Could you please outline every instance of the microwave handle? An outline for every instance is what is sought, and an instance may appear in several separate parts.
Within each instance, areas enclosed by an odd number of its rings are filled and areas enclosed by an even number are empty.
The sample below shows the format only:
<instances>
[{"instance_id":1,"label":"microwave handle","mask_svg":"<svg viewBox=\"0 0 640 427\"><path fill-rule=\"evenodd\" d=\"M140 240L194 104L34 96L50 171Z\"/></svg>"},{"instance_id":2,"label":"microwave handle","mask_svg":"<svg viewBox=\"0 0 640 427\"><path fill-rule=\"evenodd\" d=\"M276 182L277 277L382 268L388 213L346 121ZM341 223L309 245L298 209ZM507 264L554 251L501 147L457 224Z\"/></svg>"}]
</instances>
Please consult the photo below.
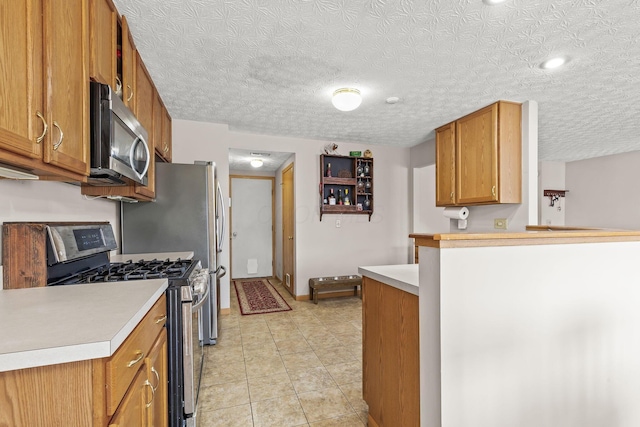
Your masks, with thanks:
<instances>
[{"instance_id":1,"label":"microwave handle","mask_svg":"<svg viewBox=\"0 0 640 427\"><path fill-rule=\"evenodd\" d=\"M138 136L137 139L143 145L146 155L147 160L145 166L143 170L140 174L133 168L135 174L142 180L145 175L149 167L150 163L150 153L146 141L140 136ZM129 155L130 155L130 165L134 165L134 158L133 158L135 150L137 144L132 144Z\"/></svg>"}]
</instances>

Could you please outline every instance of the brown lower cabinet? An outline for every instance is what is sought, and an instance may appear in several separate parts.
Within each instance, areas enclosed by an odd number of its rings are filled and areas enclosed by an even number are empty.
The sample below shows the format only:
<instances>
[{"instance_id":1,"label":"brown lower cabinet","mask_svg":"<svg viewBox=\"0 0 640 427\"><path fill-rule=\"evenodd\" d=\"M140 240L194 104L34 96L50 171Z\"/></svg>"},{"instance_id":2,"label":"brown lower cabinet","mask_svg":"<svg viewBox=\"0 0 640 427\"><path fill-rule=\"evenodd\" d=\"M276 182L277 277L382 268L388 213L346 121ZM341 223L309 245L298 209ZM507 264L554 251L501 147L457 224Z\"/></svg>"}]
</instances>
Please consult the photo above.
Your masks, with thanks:
<instances>
[{"instance_id":1,"label":"brown lower cabinet","mask_svg":"<svg viewBox=\"0 0 640 427\"><path fill-rule=\"evenodd\" d=\"M369 407L368 425L374 427L411 427L420 425L419 366L419 336L418 297L370 278L364 276L362 289L363 301L363 396Z\"/></svg>"},{"instance_id":2,"label":"brown lower cabinet","mask_svg":"<svg viewBox=\"0 0 640 427\"><path fill-rule=\"evenodd\" d=\"M167 341L164 323L166 316L166 300L163 295L111 357L4 372L0 373L0 426L27 427L70 426L99 427L166 427L168 422Z\"/></svg>"}]
</instances>

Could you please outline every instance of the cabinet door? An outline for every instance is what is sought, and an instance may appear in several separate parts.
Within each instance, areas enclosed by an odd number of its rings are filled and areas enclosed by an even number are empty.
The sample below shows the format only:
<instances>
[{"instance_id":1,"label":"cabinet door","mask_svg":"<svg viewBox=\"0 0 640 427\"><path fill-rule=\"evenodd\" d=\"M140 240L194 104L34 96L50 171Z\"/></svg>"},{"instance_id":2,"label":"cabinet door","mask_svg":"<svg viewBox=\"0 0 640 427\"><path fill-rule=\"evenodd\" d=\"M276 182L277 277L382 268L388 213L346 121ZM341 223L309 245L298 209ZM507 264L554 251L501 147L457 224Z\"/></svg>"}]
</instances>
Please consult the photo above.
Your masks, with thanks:
<instances>
[{"instance_id":1,"label":"cabinet door","mask_svg":"<svg viewBox=\"0 0 640 427\"><path fill-rule=\"evenodd\" d=\"M153 388L153 397L148 408L148 425L155 427L167 427L168 423L168 376L167 353L167 340L166 329L163 329L151 350L146 360L147 377Z\"/></svg>"},{"instance_id":2,"label":"cabinet door","mask_svg":"<svg viewBox=\"0 0 640 427\"><path fill-rule=\"evenodd\" d=\"M116 51L117 33L117 11L111 0L90 0L90 75L93 79L102 83L110 85L115 90L116 88L116 67L117 55Z\"/></svg>"},{"instance_id":3,"label":"cabinet door","mask_svg":"<svg viewBox=\"0 0 640 427\"><path fill-rule=\"evenodd\" d=\"M457 121L455 130L456 138L457 161L456 168L456 186L457 204L461 205L475 203L496 202L498 199L497 134L498 104L493 104L462 118Z\"/></svg>"},{"instance_id":4,"label":"cabinet door","mask_svg":"<svg viewBox=\"0 0 640 427\"><path fill-rule=\"evenodd\" d=\"M154 87L151 79L138 52L136 54L136 69L135 73L136 81L136 90L135 94L136 102L136 116L142 125L148 133L148 141L151 160L148 172L148 182L147 186L136 185L135 193L152 198L155 196L155 165L154 156L155 142L153 112L154 94Z\"/></svg>"},{"instance_id":5,"label":"cabinet door","mask_svg":"<svg viewBox=\"0 0 640 427\"><path fill-rule=\"evenodd\" d=\"M42 158L42 141L39 137L43 135L44 127L42 92L43 85L42 74L42 4L40 0L22 1L3 1L0 10L0 24L3 30L3 35L0 39L0 97L0 105L5 106L0 108L0 149L7 150L31 158Z\"/></svg>"},{"instance_id":6,"label":"cabinet door","mask_svg":"<svg viewBox=\"0 0 640 427\"><path fill-rule=\"evenodd\" d=\"M87 35L88 15L87 0L46 0L44 4L45 71L47 78L45 89L45 100L47 108L47 116L50 129L44 143L44 162L87 176L89 172L89 130L88 113L89 107L88 88L88 39Z\"/></svg>"},{"instance_id":7,"label":"cabinet door","mask_svg":"<svg viewBox=\"0 0 640 427\"><path fill-rule=\"evenodd\" d=\"M117 411L108 426L111 427L147 426L147 404L151 402L152 394L152 385L147 381L145 368L141 368L134 379L131 386L125 395Z\"/></svg>"},{"instance_id":8,"label":"cabinet door","mask_svg":"<svg viewBox=\"0 0 640 427\"><path fill-rule=\"evenodd\" d=\"M136 57L136 51L132 36L130 32L127 19L123 15L121 24L122 28L122 68L123 102L128 106L131 111L136 111L135 106L135 79Z\"/></svg>"},{"instance_id":9,"label":"cabinet door","mask_svg":"<svg viewBox=\"0 0 640 427\"><path fill-rule=\"evenodd\" d=\"M153 104L153 127L154 141L155 151L160 157L164 158L165 149L162 138L162 124L163 108L161 100L159 95L154 87Z\"/></svg>"},{"instance_id":10,"label":"cabinet door","mask_svg":"<svg viewBox=\"0 0 640 427\"><path fill-rule=\"evenodd\" d=\"M456 154L455 131L455 121L446 125L436 129L436 206L447 206L454 205L456 192L455 186L456 178Z\"/></svg>"},{"instance_id":11,"label":"cabinet door","mask_svg":"<svg viewBox=\"0 0 640 427\"><path fill-rule=\"evenodd\" d=\"M163 158L168 162L172 162L172 125L171 118L167 110L163 104L162 111L162 139L161 137L162 154Z\"/></svg>"}]
</instances>

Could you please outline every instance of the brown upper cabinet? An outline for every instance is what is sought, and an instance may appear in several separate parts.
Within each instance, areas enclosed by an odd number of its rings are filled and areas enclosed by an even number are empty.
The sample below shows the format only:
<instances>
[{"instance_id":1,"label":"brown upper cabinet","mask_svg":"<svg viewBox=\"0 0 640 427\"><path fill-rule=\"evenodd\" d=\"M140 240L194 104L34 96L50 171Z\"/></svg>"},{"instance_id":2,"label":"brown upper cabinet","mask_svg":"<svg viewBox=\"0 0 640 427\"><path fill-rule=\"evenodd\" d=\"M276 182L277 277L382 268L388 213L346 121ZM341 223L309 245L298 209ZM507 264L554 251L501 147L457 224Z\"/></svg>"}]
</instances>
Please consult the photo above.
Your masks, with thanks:
<instances>
[{"instance_id":1,"label":"brown upper cabinet","mask_svg":"<svg viewBox=\"0 0 640 427\"><path fill-rule=\"evenodd\" d=\"M436 130L436 206L474 205L511 203L521 203L522 162L521 111L521 104L507 101L500 101L474 112Z\"/></svg>"},{"instance_id":2,"label":"brown upper cabinet","mask_svg":"<svg viewBox=\"0 0 640 427\"><path fill-rule=\"evenodd\" d=\"M136 58L136 50L132 35L129 30L128 21L124 15L121 20L121 74L123 101L131 111L135 111L135 80Z\"/></svg>"},{"instance_id":3,"label":"brown upper cabinet","mask_svg":"<svg viewBox=\"0 0 640 427\"><path fill-rule=\"evenodd\" d=\"M171 117L168 112L164 104L161 104L162 126L160 143L156 148L156 152L167 162L172 162L172 124Z\"/></svg>"},{"instance_id":4,"label":"brown upper cabinet","mask_svg":"<svg viewBox=\"0 0 640 427\"><path fill-rule=\"evenodd\" d=\"M4 70L0 77L0 99L7 108L0 109L0 163L18 167L47 179L84 182L89 172L88 69L88 0L24 0L15 2L4 2L0 21L6 37L0 38L0 68Z\"/></svg>"},{"instance_id":5,"label":"brown upper cabinet","mask_svg":"<svg viewBox=\"0 0 640 427\"><path fill-rule=\"evenodd\" d=\"M94 80L109 85L114 89L118 87L117 70L117 53L116 44L118 37L118 28L117 11L111 0L90 0L90 77Z\"/></svg>"}]
</instances>

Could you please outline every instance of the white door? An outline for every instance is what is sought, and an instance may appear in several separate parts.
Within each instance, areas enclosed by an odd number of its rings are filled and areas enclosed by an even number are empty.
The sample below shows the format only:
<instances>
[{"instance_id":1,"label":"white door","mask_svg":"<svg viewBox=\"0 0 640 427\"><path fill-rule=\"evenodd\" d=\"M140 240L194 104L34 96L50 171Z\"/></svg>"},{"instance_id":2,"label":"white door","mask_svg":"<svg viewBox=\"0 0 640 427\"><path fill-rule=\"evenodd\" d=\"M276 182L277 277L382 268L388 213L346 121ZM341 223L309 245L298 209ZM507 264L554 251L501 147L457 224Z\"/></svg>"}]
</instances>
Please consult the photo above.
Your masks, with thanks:
<instances>
[{"instance_id":1,"label":"white door","mask_svg":"<svg viewBox=\"0 0 640 427\"><path fill-rule=\"evenodd\" d=\"M270 177L231 177L231 234L231 279L257 277L273 277L273 230L273 189L274 179Z\"/></svg>"}]
</instances>

